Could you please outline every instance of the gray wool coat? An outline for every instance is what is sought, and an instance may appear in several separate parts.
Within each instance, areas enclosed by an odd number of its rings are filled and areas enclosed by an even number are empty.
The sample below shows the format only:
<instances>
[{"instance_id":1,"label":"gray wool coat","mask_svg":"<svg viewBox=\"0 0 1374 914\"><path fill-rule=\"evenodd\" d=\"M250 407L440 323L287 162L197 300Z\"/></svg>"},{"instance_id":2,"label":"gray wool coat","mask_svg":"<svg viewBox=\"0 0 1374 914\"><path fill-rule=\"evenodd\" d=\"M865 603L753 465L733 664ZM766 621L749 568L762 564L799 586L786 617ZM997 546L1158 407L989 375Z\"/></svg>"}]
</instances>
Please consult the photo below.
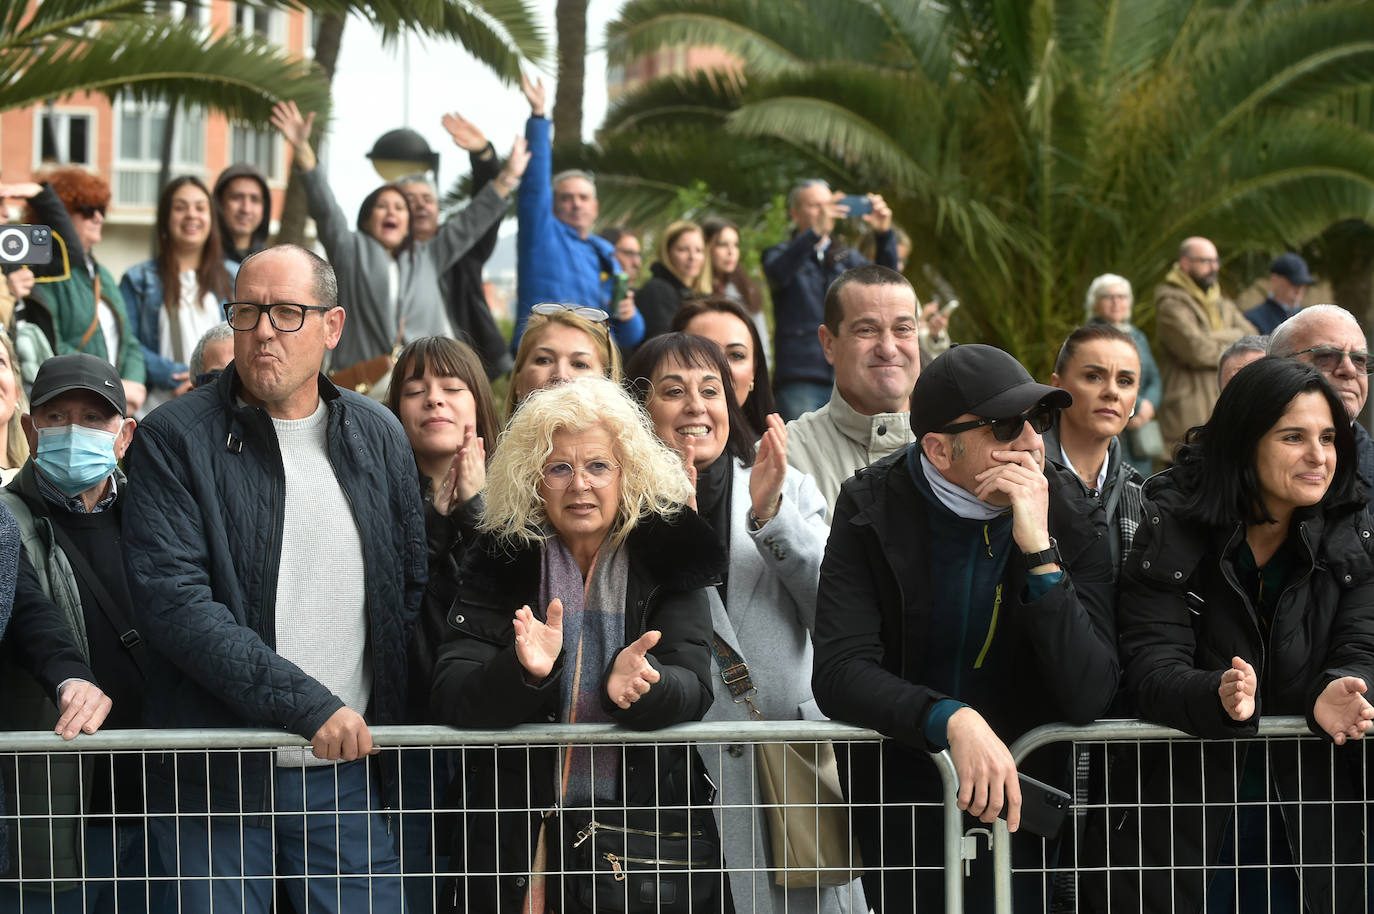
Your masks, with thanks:
<instances>
[{"instance_id":1,"label":"gray wool coat","mask_svg":"<svg viewBox=\"0 0 1374 914\"><path fill-rule=\"evenodd\" d=\"M814 623L819 572L828 534L825 499L810 476L788 466L779 513L756 533L748 529L750 468L736 461L731 489L727 598L723 604L715 587L710 590L713 628L746 662L757 693L752 700L766 720L823 719L811 695L812 646L810 633ZM781 888L773 880L766 818L760 809L752 745L700 746L701 755L720 792L717 812L735 909L738 914L867 911L859 882L843 888ZM748 706L735 702L722 680L718 663L713 671L713 703L704 721L750 721Z\"/></svg>"},{"instance_id":2,"label":"gray wool coat","mask_svg":"<svg viewBox=\"0 0 1374 914\"><path fill-rule=\"evenodd\" d=\"M331 370L339 370L393 351L402 318L405 322L402 344L427 336L452 336L445 303L440 287L440 279L507 211L508 202L489 184L477 193L467 207L441 225L434 239L414 242L394 260L381 243L365 232L356 230L338 205L321 167L301 173L306 190L309 211L317 226L319 238L337 275L340 303L347 316L340 341L332 355ZM394 309L390 297L391 269L396 268L397 294Z\"/></svg>"}]
</instances>

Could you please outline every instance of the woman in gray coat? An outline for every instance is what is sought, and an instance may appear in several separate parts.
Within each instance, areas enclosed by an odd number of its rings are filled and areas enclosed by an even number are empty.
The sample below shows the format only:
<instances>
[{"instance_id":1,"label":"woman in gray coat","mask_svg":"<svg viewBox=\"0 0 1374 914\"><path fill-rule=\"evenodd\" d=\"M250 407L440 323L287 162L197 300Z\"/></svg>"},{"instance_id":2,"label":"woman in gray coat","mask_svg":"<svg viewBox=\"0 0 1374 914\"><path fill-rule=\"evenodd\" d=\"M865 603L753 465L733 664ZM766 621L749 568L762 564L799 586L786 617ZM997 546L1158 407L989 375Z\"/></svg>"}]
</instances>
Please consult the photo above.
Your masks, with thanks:
<instances>
[{"instance_id":1,"label":"woman in gray coat","mask_svg":"<svg viewBox=\"0 0 1374 914\"><path fill-rule=\"evenodd\" d=\"M428 241L416 241L411 237L409 204L397 185L383 185L365 200L354 232L334 197L308 140L315 115L302 116L293 101L277 104L271 121L291 145L306 188L309 210L338 279L339 301L348 315L343 334L332 356L334 371L390 353L401 344L428 336L452 336L439 280L506 212L507 198L518 184L529 158L523 139L518 139L501 172ZM447 115L443 123L452 132L457 122Z\"/></svg>"},{"instance_id":2,"label":"woman in gray coat","mask_svg":"<svg viewBox=\"0 0 1374 914\"><path fill-rule=\"evenodd\" d=\"M825 501L811 478L786 464L786 428L777 414L768 416L768 427L756 447L734 397L729 366L721 347L706 338L683 333L672 333L649 339L636 350L625 373L648 410L660 438L682 453L697 488L696 508L728 550L728 571L711 595L715 664L713 704L703 720L728 721L822 719L811 696L812 637L820 565L828 533ZM844 887L784 888L775 884L767 822L757 790L756 758L751 744L702 747L702 756L719 789L722 844L737 912L867 911L858 881ZM740 658L746 663L755 692L747 702L737 702L719 673Z\"/></svg>"}]
</instances>

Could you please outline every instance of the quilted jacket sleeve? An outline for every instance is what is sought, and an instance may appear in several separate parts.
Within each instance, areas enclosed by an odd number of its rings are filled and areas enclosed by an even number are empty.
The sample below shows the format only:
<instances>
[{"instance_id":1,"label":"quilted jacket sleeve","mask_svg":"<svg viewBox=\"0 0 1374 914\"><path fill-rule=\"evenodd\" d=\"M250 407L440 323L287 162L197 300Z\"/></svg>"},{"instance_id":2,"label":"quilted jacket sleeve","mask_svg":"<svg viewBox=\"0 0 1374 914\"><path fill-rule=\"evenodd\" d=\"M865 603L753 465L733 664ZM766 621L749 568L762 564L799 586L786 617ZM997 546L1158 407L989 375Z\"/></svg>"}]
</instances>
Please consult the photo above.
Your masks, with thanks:
<instances>
[{"instance_id":1,"label":"quilted jacket sleeve","mask_svg":"<svg viewBox=\"0 0 1374 914\"><path fill-rule=\"evenodd\" d=\"M138 630L164 661L176 665L184 675L238 713L247 725L280 726L307 739L344 703L316 680L274 651L249 625L242 606L228 606L217 590L229 585L213 573L209 542L225 543L225 532L205 519L218 517L218 493L196 483L211 474L194 472L182 438L152 416L135 437L128 458L129 494L123 516L125 557Z\"/></svg>"}]
</instances>

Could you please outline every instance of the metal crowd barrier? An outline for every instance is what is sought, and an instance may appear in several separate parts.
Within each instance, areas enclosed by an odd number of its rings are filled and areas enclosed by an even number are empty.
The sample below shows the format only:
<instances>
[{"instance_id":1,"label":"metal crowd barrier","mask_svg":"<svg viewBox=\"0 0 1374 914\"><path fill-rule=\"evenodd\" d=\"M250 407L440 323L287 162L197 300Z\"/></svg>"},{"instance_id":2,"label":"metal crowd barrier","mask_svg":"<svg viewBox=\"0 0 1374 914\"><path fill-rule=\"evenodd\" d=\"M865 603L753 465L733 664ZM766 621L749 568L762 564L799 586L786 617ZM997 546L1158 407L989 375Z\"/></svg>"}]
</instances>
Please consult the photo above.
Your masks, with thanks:
<instances>
[{"instance_id":1,"label":"metal crowd barrier","mask_svg":"<svg viewBox=\"0 0 1374 914\"><path fill-rule=\"evenodd\" d=\"M464 845L465 860L448 860L451 832L485 816L496 824L498 842L510 805L446 792L453 774L491 763L498 751L527 759L542 750L576 747L593 752L593 772L609 757L624 766L629 750L647 745L669 753L696 751L718 791L711 812L737 840L726 839L724 857L703 869L729 888L735 912L746 912L782 878L795 880L778 910L867 911L856 874L880 869L947 881L953 911L960 909L960 840L948 757L935 761L947 781L949 802L883 809L883 814L940 817L949 835L946 860L849 860L823 873L818 867L772 867L759 809L757 768L748 758L757 745L787 743L795 747L877 745L883 739L875 732L829 722L696 723L650 732L631 731L610 725L528 725L500 731L456 730L444 727L375 727L371 734L383 751L365 762L369 777L400 761L402 798L398 809L347 811L325 808L302 813L235 811L206 814L200 809L158 810L145 795L136 810L116 801L114 815L83 811L119 767L130 768L146 783L167 763L186 770L209 759L244 770L244 759L264 753L309 752L306 741L271 730L110 730L65 742L50 733L0 733L0 773L11 806L4 812L10 835L10 869L0 879L0 911L197 910L180 889L193 883L231 886L241 897L229 910L263 909L254 900L265 892L275 910L304 912L306 875L282 866L286 840L275 839L269 866L210 873L192 863L199 851L215 859L247 853L252 834L280 832L290 819L380 814L386 822L375 841L396 843L401 871L366 866L336 880L340 910L394 910L392 887L401 880L409 914L448 906L472 885L512 875L501 865L473 863L483 849ZM842 801L807 804L790 796L777 813L804 834L827 812L850 816L854 806ZM130 869L110 870L118 842L149 849ZM596 809L621 810L594 797L584 809L563 811L596 819ZM239 840L217 845L213 830L227 823L236 828ZM632 903L600 905L597 910L646 910ZM690 900L690 910L703 914L720 908ZM638 868L654 870L672 861L641 861ZM545 813L528 800L515 812ZM363 885L367 904L357 905L354 887ZM83 850L73 865L68 859L73 841ZM546 874L584 872L550 867ZM422 784L404 777L419 771ZM682 807L663 806L664 817ZM335 862L315 860L328 871Z\"/></svg>"},{"instance_id":2,"label":"metal crowd barrier","mask_svg":"<svg viewBox=\"0 0 1374 914\"><path fill-rule=\"evenodd\" d=\"M996 913L1007 914L1028 894L1044 900L1050 912L1256 911L1279 912L1374 912L1374 858L1369 829L1367 739L1336 747L1312 734L1302 717L1275 717L1262 720L1255 738L1204 742L1175 729L1136 720L1099 721L1087 726L1047 725L1027 733L1009 748L1020 768L1046 753L1069 748L1075 802L1057 847L1011 835L1000 819L993 827ZM1022 852L1014 859L1013 846L1020 843Z\"/></svg>"},{"instance_id":3,"label":"metal crowd barrier","mask_svg":"<svg viewBox=\"0 0 1374 914\"><path fill-rule=\"evenodd\" d=\"M337 908L344 911L399 910L398 883L410 914L447 906L484 880L554 878L584 870L548 864L517 874L464 843L464 859L449 859L452 833L486 816L500 833L509 804L448 792L452 775L489 764L498 752L521 758L572 747L589 751L593 775L609 759L614 770L639 746L700 755L718 790L712 811L726 833L724 860L698 868L729 888L735 912L748 912L783 879L793 885L772 910L867 911L855 873L943 882L945 912L962 912L969 889L983 891L991 878L995 911L1168 911L1189 909L1176 899L1157 904L1147 890L1151 881L1181 879L1202 886L1206 910L1287 911L1312 910L1374 910L1368 899L1370 849L1363 742L1334 752L1310 734L1301 718L1266 719L1254 740L1204 743L1173 730L1136 721L1102 721L1087 727L1047 726L1031 732L1010 747L1019 765L1032 767L1048 753L1064 764L1062 781L1043 778L1074 793L1075 802L1057 843L1009 833L1001 819L990 827L972 821L956 807L957 782L948 753L931 756L943 787L942 803L800 801L778 808L784 822L803 834L833 812L850 822L868 812L915 834L918 818L943 823L942 858L896 859L883 848L824 872L815 866L771 867L756 767L748 757L762 744L831 745L838 751L876 747L883 739L874 732L831 722L697 723L646 733L605 725L531 725L492 732L438 727L377 727L372 734L383 752L363 763L369 778L385 769L401 775L400 808L348 810L198 812L117 801L113 815L85 811L115 768L129 768L144 782L160 764L195 765L210 757L235 765L254 754L309 750L305 741L272 730L109 731L64 742L51 733L0 733L0 778L5 785L10 867L0 878L0 912L203 910L187 902L180 888L196 881L235 884L245 897L228 910L265 909L250 902L256 892L277 911L304 914L307 876L282 864L290 841L274 837L265 868L210 873L194 870L195 844L184 844L184 831L226 825L235 840L211 847L213 858L242 853L252 834L275 834L292 820L333 822L349 814L379 818L369 840L400 857L393 868L363 866L337 878ZM1223 858L1214 866L1182 857L1168 834L1163 858L1125 860L1147 834L1136 822L1150 816L1174 822L1215 819ZM1149 777L1242 768L1243 757L1260 758L1260 774L1224 795L1142 796ZM1309 790L1352 770L1360 791L1334 799L1272 794L1272 785L1291 756ZM1280 860L1286 821L1296 822L1299 840L1345 848L1341 859ZM1246 837L1226 822L1257 826L1266 846L1258 860L1247 857ZM897 782L910 772L849 771L844 794L854 796L855 778ZM128 868L112 870L110 861L131 845L172 851L146 854ZM668 869L667 861L632 862L611 861L630 873ZM595 822L597 809L622 810L595 796L576 812ZM313 882L339 863L311 857L304 852ZM643 906L615 903L597 909L674 910L660 897ZM545 810L528 800L512 809L536 820ZM689 910L708 914L720 904L694 903L689 886ZM983 872L965 875L974 859ZM682 807L662 806L665 818Z\"/></svg>"}]
</instances>

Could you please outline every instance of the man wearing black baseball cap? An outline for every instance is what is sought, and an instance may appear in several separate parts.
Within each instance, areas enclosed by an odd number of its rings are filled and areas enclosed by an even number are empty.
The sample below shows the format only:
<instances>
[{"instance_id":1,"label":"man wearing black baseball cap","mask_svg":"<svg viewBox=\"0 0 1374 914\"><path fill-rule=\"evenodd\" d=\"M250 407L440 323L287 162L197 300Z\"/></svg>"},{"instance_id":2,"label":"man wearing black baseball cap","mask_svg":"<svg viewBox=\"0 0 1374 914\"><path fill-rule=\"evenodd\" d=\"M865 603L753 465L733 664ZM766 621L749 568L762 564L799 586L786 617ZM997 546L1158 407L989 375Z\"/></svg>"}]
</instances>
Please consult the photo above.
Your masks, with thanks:
<instances>
[{"instance_id":1,"label":"man wearing black baseball cap","mask_svg":"<svg viewBox=\"0 0 1374 914\"><path fill-rule=\"evenodd\" d=\"M940 802L940 781L925 752L948 748L960 777L959 806L987 823L1002 813L1013 830L1019 826L1023 801L1008 743L1037 725L1055 721L1086 723L1108 710L1119 678L1113 615L1111 556L1099 508L1071 473L1045 461L1042 434L1071 399L1067 391L1036 383L1013 357L991 346L955 346L923 369L912 396L911 425L916 443L865 469L844 485L837 503L818 590L813 690L826 715L878 730L893 738L878 746L853 747L849 761L855 824L869 867L864 877L866 899L879 911L941 910L944 904L942 879L893 869L913 860L940 859L943 831L938 811L912 813L899 804ZM966 882L971 910L991 909L991 879ZM1036 777L1067 787L1069 775L1051 766Z\"/></svg>"},{"instance_id":2,"label":"man wearing black baseball cap","mask_svg":"<svg viewBox=\"0 0 1374 914\"><path fill-rule=\"evenodd\" d=\"M1296 253L1288 252L1275 259L1271 265L1269 281L1269 294L1263 302L1245 312L1245 317L1253 323L1260 334L1271 335L1279 325L1296 314L1300 310L1303 297L1308 287L1315 284L1304 259Z\"/></svg>"},{"instance_id":3,"label":"man wearing black baseball cap","mask_svg":"<svg viewBox=\"0 0 1374 914\"><path fill-rule=\"evenodd\" d=\"M121 532L126 483L117 463L130 445L136 422L125 415L128 407L120 374L107 360L90 354L78 353L52 357L41 364L32 387L30 412L21 418L31 455L0 497L19 523L26 553L37 573L28 579L21 574L15 593L16 606L45 604L54 607L87 658L94 677L108 691L108 697L88 683L103 704L104 727L113 729L140 727L144 687L142 640L132 625L133 609L126 578ZM125 753L102 757L20 759L16 771L21 796L39 790L56 797L81 797L82 827L26 822L27 839L39 840L43 859L56 877L85 875L89 909L157 910L160 885L151 894L145 874L162 872L157 862L148 860L144 826L135 817L117 821L110 814L143 814L143 778L138 755ZM0 729L37 729L59 719L46 691L10 669L0 684L6 699L0 712Z\"/></svg>"}]
</instances>

